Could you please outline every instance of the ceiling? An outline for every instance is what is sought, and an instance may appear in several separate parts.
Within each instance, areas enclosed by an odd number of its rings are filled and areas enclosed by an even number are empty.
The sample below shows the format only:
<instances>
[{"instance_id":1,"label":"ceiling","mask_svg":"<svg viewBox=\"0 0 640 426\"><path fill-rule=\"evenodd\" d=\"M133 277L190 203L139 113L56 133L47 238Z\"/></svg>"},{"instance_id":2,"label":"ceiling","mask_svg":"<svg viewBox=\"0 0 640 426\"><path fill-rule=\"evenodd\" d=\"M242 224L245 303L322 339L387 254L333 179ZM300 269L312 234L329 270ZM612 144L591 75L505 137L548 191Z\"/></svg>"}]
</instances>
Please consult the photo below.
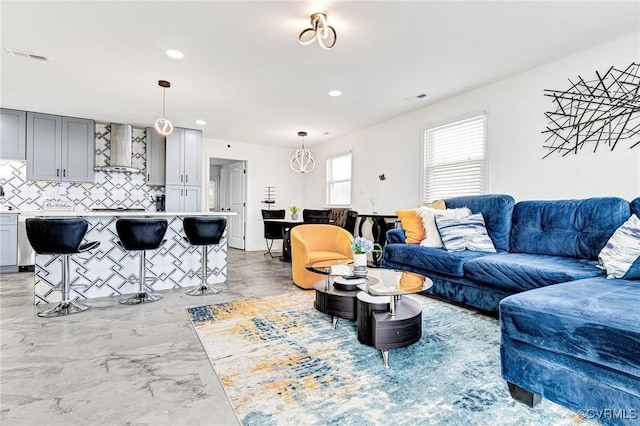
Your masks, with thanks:
<instances>
[{"instance_id":1,"label":"ceiling","mask_svg":"<svg viewBox=\"0 0 640 426\"><path fill-rule=\"evenodd\" d=\"M143 126L152 125L162 113L163 90L156 84L159 79L170 80L172 87L166 90L166 116L178 127L202 128L206 137L290 147L299 146L298 130L308 131L307 145L314 145L421 107L431 102L513 75L586 49L640 31L640 3L636 1L468 1L338 1L319 3L296 1L146 1L1 1L1 103L3 107L96 119L100 122L120 122ZM326 51L317 44L299 45L296 35L308 25L311 12L325 11L338 36L336 47ZM4 48L13 48L48 57L46 62L10 55ZM184 58L178 61L165 56L165 49L182 50ZM342 90L342 97L327 96L331 89ZM195 125L197 119L207 120L206 126ZM427 94L422 100L414 95Z\"/></svg>"}]
</instances>

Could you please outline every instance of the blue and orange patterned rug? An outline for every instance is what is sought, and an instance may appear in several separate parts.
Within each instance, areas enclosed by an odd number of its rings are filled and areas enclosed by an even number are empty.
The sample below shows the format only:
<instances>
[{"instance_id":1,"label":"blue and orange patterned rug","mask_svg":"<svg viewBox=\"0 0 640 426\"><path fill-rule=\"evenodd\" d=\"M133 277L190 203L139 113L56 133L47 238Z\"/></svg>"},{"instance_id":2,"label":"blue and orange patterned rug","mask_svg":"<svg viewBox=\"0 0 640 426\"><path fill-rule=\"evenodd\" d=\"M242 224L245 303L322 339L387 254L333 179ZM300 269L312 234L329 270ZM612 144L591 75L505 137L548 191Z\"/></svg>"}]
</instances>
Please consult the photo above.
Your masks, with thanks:
<instances>
[{"instance_id":1,"label":"blue and orange patterned rug","mask_svg":"<svg viewBox=\"0 0 640 426\"><path fill-rule=\"evenodd\" d=\"M243 425L339 424L344 425L572 425L581 421L574 413L545 400L533 410L512 400L500 375L499 350L499 325L497 320L457 307L421 296L411 296L423 306L423 335L420 341L409 347L390 351L390 369L384 369L380 351L358 343L355 322L340 320L336 329L332 328L330 317L315 310L313 306L313 292L298 292L188 309L198 335Z\"/></svg>"}]
</instances>

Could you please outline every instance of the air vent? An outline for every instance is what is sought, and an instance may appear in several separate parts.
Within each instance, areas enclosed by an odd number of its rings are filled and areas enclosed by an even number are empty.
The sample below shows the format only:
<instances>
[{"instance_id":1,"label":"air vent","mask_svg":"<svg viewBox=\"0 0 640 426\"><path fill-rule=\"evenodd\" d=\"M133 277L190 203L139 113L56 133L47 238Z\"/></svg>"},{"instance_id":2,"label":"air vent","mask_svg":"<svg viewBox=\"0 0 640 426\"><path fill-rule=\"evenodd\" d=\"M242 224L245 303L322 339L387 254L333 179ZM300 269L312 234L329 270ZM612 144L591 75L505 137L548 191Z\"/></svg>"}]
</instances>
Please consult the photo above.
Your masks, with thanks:
<instances>
[{"instance_id":1,"label":"air vent","mask_svg":"<svg viewBox=\"0 0 640 426\"><path fill-rule=\"evenodd\" d=\"M16 56L24 57L36 60L44 61L48 61L47 57L29 52L11 48L6 48L6 49L11 55Z\"/></svg>"},{"instance_id":2,"label":"air vent","mask_svg":"<svg viewBox=\"0 0 640 426\"><path fill-rule=\"evenodd\" d=\"M409 96L404 98L405 101L410 102L423 99L427 97L427 95L423 93L420 94L411 96Z\"/></svg>"}]
</instances>

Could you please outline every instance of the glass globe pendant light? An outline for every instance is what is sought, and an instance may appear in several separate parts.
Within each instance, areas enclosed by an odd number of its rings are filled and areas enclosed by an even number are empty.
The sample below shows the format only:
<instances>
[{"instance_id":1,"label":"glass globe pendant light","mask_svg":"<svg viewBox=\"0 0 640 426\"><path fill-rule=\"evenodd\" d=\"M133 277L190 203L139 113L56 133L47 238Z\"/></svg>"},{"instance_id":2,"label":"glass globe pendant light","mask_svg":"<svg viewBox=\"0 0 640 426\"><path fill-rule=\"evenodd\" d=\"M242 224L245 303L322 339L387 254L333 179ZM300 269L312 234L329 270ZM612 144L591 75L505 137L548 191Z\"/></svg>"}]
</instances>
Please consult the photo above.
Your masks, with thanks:
<instances>
[{"instance_id":1,"label":"glass globe pendant light","mask_svg":"<svg viewBox=\"0 0 640 426\"><path fill-rule=\"evenodd\" d=\"M173 125L169 120L165 118L165 101L166 89L171 87L171 82L164 80L159 80L158 85L163 88L163 112L162 117L156 120L155 124L155 128L158 133L165 136L170 134L173 130Z\"/></svg>"},{"instance_id":2,"label":"glass globe pendant light","mask_svg":"<svg viewBox=\"0 0 640 426\"><path fill-rule=\"evenodd\" d=\"M316 162L316 155L311 150L305 149L304 144L304 139L307 135L307 132L303 131L298 132L298 136L302 137L302 144L301 148L291 152L289 157L290 163L291 168L295 171L299 173L304 173L309 172L314 169Z\"/></svg>"}]
</instances>

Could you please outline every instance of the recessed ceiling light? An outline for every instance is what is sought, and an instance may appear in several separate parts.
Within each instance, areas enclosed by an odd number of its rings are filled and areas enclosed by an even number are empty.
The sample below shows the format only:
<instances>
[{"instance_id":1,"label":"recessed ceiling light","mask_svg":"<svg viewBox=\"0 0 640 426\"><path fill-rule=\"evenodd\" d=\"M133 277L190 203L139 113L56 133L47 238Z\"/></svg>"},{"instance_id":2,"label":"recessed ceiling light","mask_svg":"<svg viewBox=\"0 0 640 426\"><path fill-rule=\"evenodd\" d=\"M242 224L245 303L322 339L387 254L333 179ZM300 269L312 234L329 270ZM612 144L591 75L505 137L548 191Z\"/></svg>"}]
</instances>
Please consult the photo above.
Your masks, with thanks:
<instances>
[{"instance_id":1,"label":"recessed ceiling light","mask_svg":"<svg viewBox=\"0 0 640 426\"><path fill-rule=\"evenodd\" d=\"M196 120L195 124L196 123L198 125L206 125L206 121L204 120Z\"/></svg>"},{"instance_id":2,"label":"recessed ceiling light","mask_svg":"<svg viewBox=\"0 0 640 426\"><path fill-rule=\"evenodd\" d=\"M336 97L341 96L342 92L339 90L331 90L328 94L330 95L328 96Z\"/></svg>"},{"instance_id":3,"label":"recessed ceiling light","mask_svg":"<svg viewBox=\"0 0 640 426\"><path fill-rule=\"evenodd\" d=\"M184 57L183 53L177 50L171 49L165 51L166 55L173 59L177 59L178 60L183 58Z\"/></svg>"}]
</instances>

